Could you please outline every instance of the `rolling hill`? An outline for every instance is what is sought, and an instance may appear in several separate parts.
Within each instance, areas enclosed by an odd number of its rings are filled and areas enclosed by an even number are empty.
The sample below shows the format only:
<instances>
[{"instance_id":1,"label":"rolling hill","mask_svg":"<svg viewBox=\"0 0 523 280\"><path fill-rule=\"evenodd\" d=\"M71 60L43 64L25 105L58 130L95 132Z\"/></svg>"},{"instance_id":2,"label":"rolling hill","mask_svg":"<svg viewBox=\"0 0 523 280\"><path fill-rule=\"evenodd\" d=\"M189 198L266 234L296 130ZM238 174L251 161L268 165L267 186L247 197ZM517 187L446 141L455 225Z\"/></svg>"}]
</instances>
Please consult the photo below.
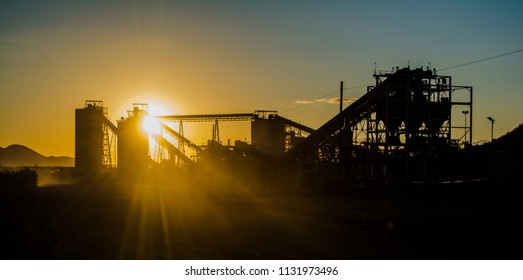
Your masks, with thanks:
<instances>
[{"instance_id":1,"label":"rolling hill","mask_svg":"<svg viewBox=\"0 0 523 280\"><path fill-rule=\"evenodd\" d=\"M495 139L492 143L493 146L498 149L502 149L519 150L519 151L523 150L523 124L520 124L520 125L511 131L502 136L497 139Z\"/></svg>"},{"instance_id":2,"label":"rolling hill","mask_svg":"<svg viewBox=\"0 0 523 280\"><path fill-rule=\"evenodd\" d=\"M47 157L42 155L31 149L25 146L14 144L16 145L11 145L5 148L0 147L0 166L8 167L29 166L38 166L42 167L47 166L53 166L70 167L74 166L74 158L70 157L62 156L58 157L52 156Z\"/></svg>"}]
</instances>

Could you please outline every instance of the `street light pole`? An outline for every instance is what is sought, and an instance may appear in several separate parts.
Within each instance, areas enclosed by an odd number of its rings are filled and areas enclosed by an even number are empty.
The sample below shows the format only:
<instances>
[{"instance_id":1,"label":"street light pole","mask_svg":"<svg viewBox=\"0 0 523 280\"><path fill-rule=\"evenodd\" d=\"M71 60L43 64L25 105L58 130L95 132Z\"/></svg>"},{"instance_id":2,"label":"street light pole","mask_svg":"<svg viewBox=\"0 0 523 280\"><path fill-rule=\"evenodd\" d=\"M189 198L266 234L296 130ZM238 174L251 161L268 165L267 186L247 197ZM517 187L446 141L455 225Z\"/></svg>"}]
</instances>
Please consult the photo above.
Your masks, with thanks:
<instances>
[{"instance_id":1,"label":"street light pole","mask_svg":"<svg viewBox=\"0 0 523 280\"><path fill-rule=\"evenodd\" d=\"M491 143L493 140L493 134L494 122L495 120L491 117L487 117L487 118L491 123Z\"/></svg>"},{"instance_id":2,"label":"street light pole","mask_svg":"<svg viewBox=\"0 0 523 280\"><path fill-rule=\"evenodd\" d=\"M465 136L464 143L464 147L466 146L467 142L467 115L469 112L467 109L466 111L462 111L462 112L464 115L465 119L465 123L464 127L465 133L464 138Z\"/></svg>"}]
</instances>

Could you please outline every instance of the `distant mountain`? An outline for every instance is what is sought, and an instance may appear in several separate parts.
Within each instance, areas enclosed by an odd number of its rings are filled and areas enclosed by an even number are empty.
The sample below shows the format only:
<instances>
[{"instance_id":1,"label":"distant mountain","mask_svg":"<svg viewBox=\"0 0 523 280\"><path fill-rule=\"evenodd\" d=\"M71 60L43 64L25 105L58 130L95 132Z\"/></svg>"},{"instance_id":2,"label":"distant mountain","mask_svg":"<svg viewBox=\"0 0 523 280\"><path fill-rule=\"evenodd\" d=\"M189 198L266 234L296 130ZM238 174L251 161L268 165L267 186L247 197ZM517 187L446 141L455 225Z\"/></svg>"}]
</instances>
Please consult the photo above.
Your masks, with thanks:
<instances>
[{"instance_id":1,"label":"distant mountain","mask_svg":"<svg viewBox=\"0 0 523 280\"><path fill-rule=\"evenodd\" d=\"M27 147L22 145L11 145L3 149L0 146L0 166L12 167L21 166L55 166L70 167L74 166L74 158L65 156L55 157L54 156L46 157Z\"/></svg>"}]
</instances>

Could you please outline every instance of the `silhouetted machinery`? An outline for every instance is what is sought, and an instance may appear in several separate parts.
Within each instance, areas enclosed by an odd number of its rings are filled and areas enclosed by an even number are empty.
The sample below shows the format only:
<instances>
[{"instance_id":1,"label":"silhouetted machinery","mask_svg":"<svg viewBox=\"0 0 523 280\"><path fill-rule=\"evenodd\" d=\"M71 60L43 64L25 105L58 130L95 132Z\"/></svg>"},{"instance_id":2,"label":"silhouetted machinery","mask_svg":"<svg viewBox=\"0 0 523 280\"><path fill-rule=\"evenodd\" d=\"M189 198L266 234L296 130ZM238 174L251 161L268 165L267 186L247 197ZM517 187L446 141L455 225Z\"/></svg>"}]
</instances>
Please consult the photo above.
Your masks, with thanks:
<instances>
[{"instance_id":1,"label":"silhouetted machinery","mask_svg":"<svg viewBox=\"0 0 523 280\"><path fill-rule=\"evenodd\" d=\"M135 104L133 110L128 112L128 117L118 121L118 129L108 120L101 101L87 101L85 108L76 110L76 168L81 173L91 172L96 173L115 165L115 145L114 136L118 135L118 170L124 173L137 173L146 171L149 167L169 162L174 166L182 166L196 162L203 157L213 156L219 162L255 159L257 163L263 162L272 169L292 170L299 182L306 181L302 175L320 180L327 177L362 177L388 180L393 179L413 181L425 181L442 179L446 163L450 162L453 150L470 145L472 141L472 86L453 86L451 77L436 75L435 70L423 69L397 68L390 71L374 71L375 85L369 87L364 95L318 129L313 129L279 116L276 111L257 111L253 113L239 114L177 115L155 117L160 123L161 131L148 135L141 125L147 115L146 104ZM221 143L219 133L219 121L251 121L251 144L239 141L225 145ZM197 146L183 135L183 125L189 122L213 122L213 138L204 146ZM465 114L465 124L460 124L461 114ZM177 123L177 130L173 127L172 123Z\"/></svg>"},{"instance_id":2,"label":"silhouetted machinery","mask_svg":"<svg viewBox=\"0 0 523 280\"><path fill-rule=\"evenodd\" d=\"M289 162L312 162L318 164L337 166L341 173L356 176L404 180L432 180L444 173L442 169L450 160L451 150L460 145L466 146L472 143L472 87L464 86L453 86L451 77L437 75L431 70L402 68L391 71L374 71L376 83L368 88L367 93L353 103L288 152L284 157ZM465 125L457 125L453 119L457 117L462 108L467 108L467 114L470 110L468 125L465 118Z\"/></svg>"},{"instance_id":3,"label":"silhouetted machinery","mask_svg":"<svg viewBox=\"0 0 523 280\"><path fill-rule=\"evenodd\" d=\"M279 116L276 111L255 111L254 113L236 114L176 115L157 116L153 117L148 115L147 104L135 103L132 110L128 111L128 116L117 121L118 128L107 119L107 109L103 107L101 101L87 101L85 108L76 110L76 149L77 153L76 162L77 171L99 174L106 171L108 167L118 166L118 172L130 177L144 173L151 167L166 166L184 166L198 161L203 156L217 157L222 161L229 159L260 159L267 161L282 155L315 130ZM229 122L231 121L249 121L251 125L251 133L252 145L242 141L235 141L234 145L221 143L219 136L219 122ZM198 146L184 136L183 125L192 122L213 122L213 138L205 146ZM153 132L146 132L144 125L148 118L152 118L158 123L159 131ZM111 147L109 164L105 160L106 146ZM108 128L112 136L110 146L106 142Z\"/></svg>"}]
</instances>

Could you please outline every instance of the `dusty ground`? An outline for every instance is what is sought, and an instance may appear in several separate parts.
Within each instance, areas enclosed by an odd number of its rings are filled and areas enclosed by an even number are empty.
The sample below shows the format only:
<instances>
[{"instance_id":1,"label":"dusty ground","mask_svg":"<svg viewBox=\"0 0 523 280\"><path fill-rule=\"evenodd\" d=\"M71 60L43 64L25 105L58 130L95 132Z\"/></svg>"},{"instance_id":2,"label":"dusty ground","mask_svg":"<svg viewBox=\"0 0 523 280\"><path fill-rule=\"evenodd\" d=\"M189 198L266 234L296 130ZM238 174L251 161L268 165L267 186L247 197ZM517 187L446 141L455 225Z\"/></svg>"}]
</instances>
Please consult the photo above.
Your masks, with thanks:
<instances>
[{"instance_id":1,"label":"dusty ground","mask_svg":"<svg viewBox=\"0 0 523 280\"><path fill-rule=\"evenodd\" d=\"M520 206L486 201L444 201L416 199L352 198L348 196L335 196L289 195L236 193L169 188L101 185L65 185L35 189L32 193L0 198L2 227L0 235L0 257L4 259L523 259L523 215Z\"/></svg>"}]
</instances>

